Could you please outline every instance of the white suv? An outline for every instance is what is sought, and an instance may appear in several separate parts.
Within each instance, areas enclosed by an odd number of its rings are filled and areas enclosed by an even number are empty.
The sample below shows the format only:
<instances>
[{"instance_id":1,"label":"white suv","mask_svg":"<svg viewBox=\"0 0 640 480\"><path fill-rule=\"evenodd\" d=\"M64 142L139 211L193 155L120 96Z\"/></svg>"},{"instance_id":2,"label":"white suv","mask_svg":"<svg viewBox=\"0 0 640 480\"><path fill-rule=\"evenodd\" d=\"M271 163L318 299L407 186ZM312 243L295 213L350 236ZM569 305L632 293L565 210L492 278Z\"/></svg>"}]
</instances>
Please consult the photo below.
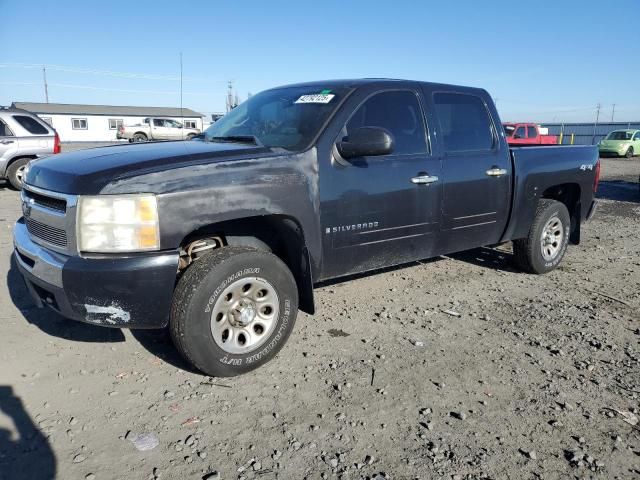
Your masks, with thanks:
<instances>
[{"instance_id":1,"label":"white suv","mask_svg":"<svg viewBox=\"0 0 640 480\"><path fill-rule=\"evenodd\" d=\"M0 179L7 179L14 188L21 189L24 171L29 161L53 154L60 153L61 149L59 136L53 128L35 115L24 110L12 108L0 108Z\"/></svg>"}]
</instances>

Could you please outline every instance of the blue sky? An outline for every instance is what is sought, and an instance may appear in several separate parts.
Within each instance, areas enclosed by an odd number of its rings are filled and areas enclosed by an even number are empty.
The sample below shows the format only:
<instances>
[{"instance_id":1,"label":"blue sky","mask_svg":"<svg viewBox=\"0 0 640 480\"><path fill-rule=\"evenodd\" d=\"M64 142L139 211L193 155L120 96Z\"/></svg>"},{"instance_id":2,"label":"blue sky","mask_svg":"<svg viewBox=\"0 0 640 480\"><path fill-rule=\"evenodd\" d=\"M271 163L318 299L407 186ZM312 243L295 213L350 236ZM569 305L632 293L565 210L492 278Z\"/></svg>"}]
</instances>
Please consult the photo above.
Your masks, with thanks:
<instances>
[{"instance_id":1,"label":"blue sky","mask_svg":"<svg viewBox=\"0 0 640 480\"><path fill-rule=\"evenodd\" d=\"M41 65L47 65L50 102L124 105L179 106L179 54L184 52L184 106L204 112L223 111L227 81L232 79L241 99L270 87L305 80L364 77L396 77L485 87L496 99L503 120L542 121L594 121L598 102L602 105L601 119L610 120L614 102L617 121L640 120L640 36L638 0L619 0L614 3L581 0L518 2L466 0L373 2L369 1L233 1L80 1L0 0L0 105L18 101L44 101Z\"/></svg>"}]
</instances>

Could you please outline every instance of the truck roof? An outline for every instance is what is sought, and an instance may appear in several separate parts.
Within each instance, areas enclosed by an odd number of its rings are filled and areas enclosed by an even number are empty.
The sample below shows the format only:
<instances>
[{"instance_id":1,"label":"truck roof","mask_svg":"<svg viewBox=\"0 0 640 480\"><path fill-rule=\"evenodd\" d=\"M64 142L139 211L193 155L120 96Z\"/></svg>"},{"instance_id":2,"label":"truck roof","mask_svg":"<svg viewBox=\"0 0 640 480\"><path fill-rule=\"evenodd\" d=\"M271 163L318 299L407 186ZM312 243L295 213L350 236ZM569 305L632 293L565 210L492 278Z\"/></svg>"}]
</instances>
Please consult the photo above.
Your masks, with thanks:
<instances>
[{"instance_id":1,"label":"truck roof","mask_svg":"<svg viewBox=\"0 0 640 480\"><path fill-rule=\"evenodd\" d=\"M420 84L431 88L454 89L460 91L464 91L487 92L481 88L456 85L403 79L385 78L363 78L359 79L335 79L329 80L304 82L279 86L272 89L292 87L304 87L320 89L335 88L356 88L364 86L377 86L381 87L398 86L402 84Z\"/></svg>"}]
</instances>

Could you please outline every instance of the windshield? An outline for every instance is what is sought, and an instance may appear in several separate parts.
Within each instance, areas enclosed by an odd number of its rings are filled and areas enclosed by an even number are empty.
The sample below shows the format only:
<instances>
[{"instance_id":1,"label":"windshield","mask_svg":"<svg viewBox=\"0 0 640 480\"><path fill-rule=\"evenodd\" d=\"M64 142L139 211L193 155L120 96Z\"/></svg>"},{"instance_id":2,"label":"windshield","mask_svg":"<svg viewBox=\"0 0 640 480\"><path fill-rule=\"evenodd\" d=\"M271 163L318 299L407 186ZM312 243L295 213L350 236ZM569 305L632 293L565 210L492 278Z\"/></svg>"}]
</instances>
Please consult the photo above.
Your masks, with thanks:
<instances>
[{"instance_id":1,"label":"windshield","mask_svg":"<svg viewBox=\"0 0 640 480\"><path fill-rule=\"evenodd\" d=\"M611 140L630 140L632 135L632 132L622 131L614 131L609 134L606 138L606 139Z\"/></svg>"},{"instance_id":2,"label":"windshield","mask_svg":"<svg viewBox=\"0 0 640 480\"><path fill-rule=\"evenodd\" d=\"M347 91L346 89L325 89L310 87L290 87L266 91L251 97L209 127L204 133L205 141L221 141L225 140L255 138L256 143L269 147L280 147L288 150L297 151L307 148L324 123L333 112Z\"/></svg>"}]
</instances>

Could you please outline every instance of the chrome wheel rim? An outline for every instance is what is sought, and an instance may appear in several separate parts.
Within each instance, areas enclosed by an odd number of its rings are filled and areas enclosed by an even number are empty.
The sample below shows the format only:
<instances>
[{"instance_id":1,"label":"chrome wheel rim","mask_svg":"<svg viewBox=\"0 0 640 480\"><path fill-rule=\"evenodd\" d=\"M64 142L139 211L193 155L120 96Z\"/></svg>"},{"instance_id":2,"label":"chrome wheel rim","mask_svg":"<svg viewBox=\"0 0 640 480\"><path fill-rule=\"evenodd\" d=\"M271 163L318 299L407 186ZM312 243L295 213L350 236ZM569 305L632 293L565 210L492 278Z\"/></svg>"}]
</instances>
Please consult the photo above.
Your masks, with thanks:
<instances>
[{"instance_id":1,"label":"chrome wheel rim","mask_svg":"<svg viewBox=\"0 0 640 480\"><path fill-rule=\"evenodd\" d=\"M16 179L20 182L18 183L22 184L23 180L24 173L26 169L26 165L23 165L16 170Z\"/></svg>"},{"instance_id":2,"label":"chrome wheel rim","mask_svg":"<svg viewBox=\"0 0 640 480\"><path fill-rule=\"evenodd\" d=\"M238 279L225 288L216 301L212 310L211 319L211 331L215 342L224 351L231 354L244 354L255 350L266 342L275 328L279 312L279 300L275 288L267 280L257 277Z\"/></svg>"},{"instance_id":3,"label":"chrome wheel rim","mask_svg":"<svg viewBox=\"0 0 640 480\"><path fill-rule=\"evenodd\" d=\"M541 249L543 258L548 261L553 260L558 254L562 246L563 241L564 229L561 221L557 216L553 216L546 224L541 235Z\"/></svg>"}]
</instances>

